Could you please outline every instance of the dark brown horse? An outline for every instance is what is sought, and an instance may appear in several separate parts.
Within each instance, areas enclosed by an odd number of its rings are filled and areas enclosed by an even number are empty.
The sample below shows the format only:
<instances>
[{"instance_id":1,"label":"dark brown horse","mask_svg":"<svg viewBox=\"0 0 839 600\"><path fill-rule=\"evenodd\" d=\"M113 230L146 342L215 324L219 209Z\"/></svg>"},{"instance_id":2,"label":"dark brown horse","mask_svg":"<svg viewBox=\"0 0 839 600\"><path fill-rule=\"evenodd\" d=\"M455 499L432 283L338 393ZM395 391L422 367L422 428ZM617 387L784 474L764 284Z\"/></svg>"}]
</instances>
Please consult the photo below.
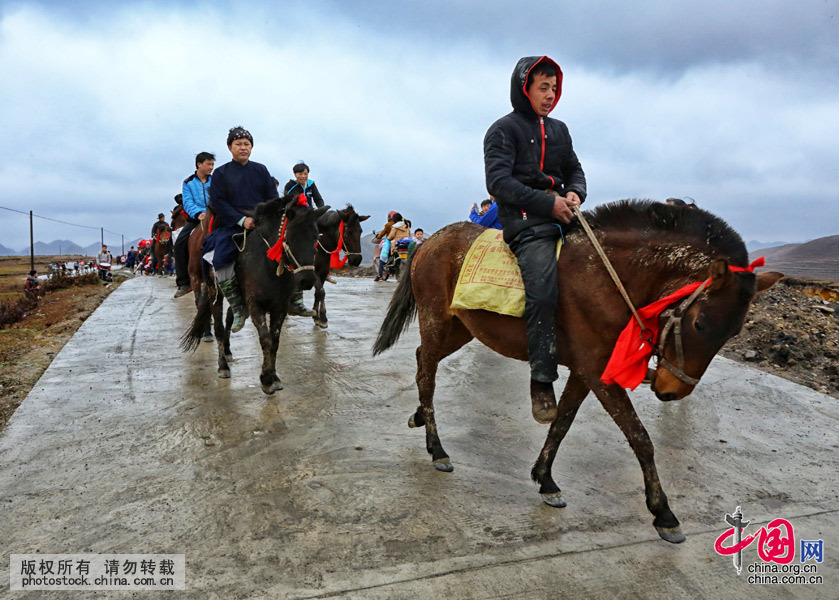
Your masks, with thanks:
<instances>
[{"instance_id":1,"label":"dark brown horse","mask_svg":"<svg viewBox=\"0 0 839 600\"><path fill-rule=\"evenodd\" d=\"M297 204L297 195L293 197L279 198L259 204L254 211L253 217L256 227L237 243L243 248L237 258L235 268L251 320L257 330L263 354L263 361L260 379L262 389L267 395L283 388L276 371L276 357L282 325L287 314L289 299L295 288L307 290L314 286L316 278L314 267L315 244L318 236L317 221L330 207L325 207L314 210ZM191 327L181 338L181 346L186 351L194 351L200 343L212 318L218 349L218 375L222 378L230 378L229 360L230 356L229 338L231 318L229 314L226 325L222 322L222 293L216 290L214 278L205 282L206 292L201 294L198 310ZM265 253L280 240L280 231L285 232L281 244L284 249L280 264L268 258Z\"/></svg>"},{"instance_id":2,"label":"dark brown horse","mask_svg":"<svg viewBox=\"0 0 839 600\"><path fill-rule=\"evenodd\" d=\"M598 207L586 216L636 307L643 307L691 283L709 278L709 285L683 313L679 343L684 359L679 361L674 336L664 340L652 388L659 399L666 401L687 397L722 344L739 332L752 299L783 276L777 273L734 272L728 266L747 267L747 251L740 237L724 222L706 211L685 209L652 202L625 201ZM653 456L653 445L624 388L602 383L600 378L620 334L632 316L582 229L572 226L567 229L558 267L560 284L557 323L558 362L571 369L545 444L531 472L545 502L552 506L566 506L550 472L558 448L585 397L591 390L622 431L642 466L647 503L660 537L673 543L685 540L660 484ZM418 314L421 344L417 351L417 381L420 405L408 424L413 427L425 425L427 449L436 468L447 472L453 468L440 442L435 421L433 399L438 363L474 338L506 357L527 361L527 343L524 319L477 310L450 309L452 296L464 256L483 229L470 223L450 225L429 238L413 255L406 277L399 281L373 349L376 355L392 345ZM689 384L666 369L665 362L679 364Z\"/></svg>"},{"instance_id":3,"label":"dark brown horse","mask_svg":"<svg viewBox=\"0 0 839 600\"><path fill-rule=\"evenodd\" d=\"M163 223L164 227L161 227L154 238L153 257L153 273L165 275L165 256L172 256L169 249L172 231L168 224Z\"/></svg>"},{"instance_id":4,"label":"dark brown horse","mask_svg":"<svg viewBox=\"0 0 839 600\"><path fill-rule=\"evenodd\" d=\"M312 317L316 325L324 329L328 327L328 322L325 306L325 296L324 283L329 275L332 253L337 249L344 253L349 265L355 267L361 264L362 259L361 248L362 222L369 219L369 215L360 217L351 204L344 209L339 211L330 211L323 215L318 221L319 236L315 256L315 270L318 277L315 286L315 298L313 310L316 314Z\"/></svg>"}]
</instances>

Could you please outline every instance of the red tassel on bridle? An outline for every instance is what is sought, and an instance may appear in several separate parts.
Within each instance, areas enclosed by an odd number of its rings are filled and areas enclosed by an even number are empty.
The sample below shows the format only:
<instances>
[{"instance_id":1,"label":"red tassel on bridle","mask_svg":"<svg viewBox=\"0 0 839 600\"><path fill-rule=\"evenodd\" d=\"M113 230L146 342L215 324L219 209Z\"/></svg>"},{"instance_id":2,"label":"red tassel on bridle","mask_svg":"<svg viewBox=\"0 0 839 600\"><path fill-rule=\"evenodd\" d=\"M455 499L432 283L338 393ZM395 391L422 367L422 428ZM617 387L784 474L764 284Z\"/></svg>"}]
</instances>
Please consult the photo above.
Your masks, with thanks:
<instances>
[{"instance_id":1,"label":"red tassel on bridle","mask_svg":"<svg viewBox=\"0 0 839 600\"><path fill-rule=\"evenodd\" d=\"M341 219L339 227L339 237L336 249L331 253L330 264L330 268L337 269L343 268L349 258L346 254L342 260L340 257L340 253L343 247L344 221Z\"/></svg>"},{"instance_id":2,"label":"red tassel on bridle","mask_svg":"<svg viewBox=\"0 0 839 600\"><path fill-rule=\"evenodd\" d=\"M280 231L280 235L275 245L268 250L266 254L268 258L277 262L281 262L282 260L287 220L284 213ZM298 197L296 204L300 206L308 207L308 199L302 192Z\"/></svg>"}]
</instances>

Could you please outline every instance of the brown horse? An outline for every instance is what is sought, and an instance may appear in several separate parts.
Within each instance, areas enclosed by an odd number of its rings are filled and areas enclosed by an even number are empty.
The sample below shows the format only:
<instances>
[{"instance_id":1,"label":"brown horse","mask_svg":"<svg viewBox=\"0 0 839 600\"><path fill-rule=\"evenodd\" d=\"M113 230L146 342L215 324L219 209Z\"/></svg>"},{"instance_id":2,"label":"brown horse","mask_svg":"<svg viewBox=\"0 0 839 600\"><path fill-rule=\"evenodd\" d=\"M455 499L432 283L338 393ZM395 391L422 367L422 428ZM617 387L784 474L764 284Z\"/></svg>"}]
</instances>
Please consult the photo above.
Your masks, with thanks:
<instances>
[{"instance_id":1,"label":"brown horse","mask_svg":"<svg viewBox=\"0 0 839 600\"><path fill-rule=\"evenodd\" d=\"M169 249L171 237L171 229L168 224L164 223L165 227L160 229L154 238L153 257L153 273L165 275L165 262L164 260L167 255L171 255Z\"/></svg>"},{"instance_id":2,"label":"brown horse","mask_svg":"<svg viewBox=\"0 0 839 600\"><path fill-rule=\"evenodd\" d=\"M720 219L703 210L674 207L652 202L620 201L585 214L636 307L645 306L693 282L709 279L709 286L685 310L679 321L681 333L659 341L660 360L651 387L661 401L677 400L689 394L722 344L739 332L753 297L779 280L782 274L730 270L729 265L746 267L748 253L739 235ZM662 538L673 543L685 540L657 476L653 445L624 388L605 384L600 379L620 334L632 316L582 229L572 226L567 229L558 268L560 283L557 320L558 362L571 370L545 443L531 473L545 502L554 507L566 506L550 471L559 446L589 390L593 392L628 440L643 470L647 507L655 518L653 523ZM390 347L418 313L421 343L416 352L419 407L408 423L413 427L425 425L427 449L437 470L451 471L453 467L438 438L433 402L437 364L474 338L506 357L528 360L525 320L479 310L461 310L449 308L464 255L484 228L468 223L452 224L431 237L413 254L406 277L400 280L374 346L374 355ZM664 367L679 364L679 377Z\"/></svg>"},{"instance_id":3,"label":"brown horse","mask_svg":"<svg viewBox=\"0 0 839 600\"><path fill-rule=\"evenodd\" d=\"M329 211L318 220L318 226L319 234L315 257L315 271L317 275L317 281L315 285L315 298L313 310L316 314L312 317L316 325L324 329L328 327L328 322L325 305L325 291L323 285L330 273L332 252L339 249L344 253L349 265L354 267L359 266L362 260L361 247L362 222L369 219L369 215L360 217L351 204L344 209L339 211Z\"/></svg>"}]
</instances>

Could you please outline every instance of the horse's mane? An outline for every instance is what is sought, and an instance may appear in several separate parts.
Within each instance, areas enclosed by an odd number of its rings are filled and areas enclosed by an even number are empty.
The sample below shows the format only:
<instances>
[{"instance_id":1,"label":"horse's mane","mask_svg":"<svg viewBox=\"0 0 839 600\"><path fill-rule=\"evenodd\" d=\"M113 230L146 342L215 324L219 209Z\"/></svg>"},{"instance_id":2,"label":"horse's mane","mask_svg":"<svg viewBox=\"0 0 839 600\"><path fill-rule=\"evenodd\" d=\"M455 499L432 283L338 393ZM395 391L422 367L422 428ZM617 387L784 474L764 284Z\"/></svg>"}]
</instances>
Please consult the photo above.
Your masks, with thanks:
<instances>
[{"instance_id":1,"label":"horse's mane","mask_svg":"<svg viewBox=\"0 0 839 600\"><path fill-rule=\"evenodd\" d=\"M659 231L665 233L676 242L680 241L704 244L714 252L728 259L730 263L736 266L744 267L748 265L748 252L740 235L723 220L709 212L692 206L680 207L647 200L622 200L602 205L586 212L586 217L592 228L605 230L624 231L637 229Z\"/></svg>"},{"instance_id":2,"label":"horse's mane","mask_svg":"<svg viewBox=\"0 0 839 600\"><path fill-rule=\"evenodd\" d=\"M291 199L290 197L280 197L262 202L255 207L253 218L259 224L267 222L279 222L283 215L287 204Z\"/></svg>"},{"instance_id":3,"label":"horse's mane","mask_svg":"<svg viewBox=\"0 0 839 600\"><path fill-rule=\"evenodd\" d=\"M344 213L355 212L352 204L348 203L345 208L340 210L334 209L328 211L321 216L318 221L319 226L326 227L330 227L338 224L341 218L340 213Z\"/></svg>"}]
</instances>

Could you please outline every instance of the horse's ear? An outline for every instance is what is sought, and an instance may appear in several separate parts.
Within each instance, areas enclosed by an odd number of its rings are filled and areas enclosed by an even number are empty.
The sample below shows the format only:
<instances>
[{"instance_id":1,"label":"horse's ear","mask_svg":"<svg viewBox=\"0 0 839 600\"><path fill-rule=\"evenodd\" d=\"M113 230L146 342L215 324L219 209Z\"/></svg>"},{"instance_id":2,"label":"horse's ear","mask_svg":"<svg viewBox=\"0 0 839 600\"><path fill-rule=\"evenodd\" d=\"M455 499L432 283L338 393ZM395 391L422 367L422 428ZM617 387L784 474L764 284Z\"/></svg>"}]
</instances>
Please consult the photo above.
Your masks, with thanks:
<instances>
[{"instance_id":1,"label":"horse's ear","mask_svg":"<svg viewBox=\"0 0 839 600\"><path fill-rule=\"evenodd\" d=\"M323 214L330 210L330 206L327 205L322 207L315 209L314 213L315 219L319 219Z\"/></svg>"},{"instance_id":2,"label":"horse's ear","mask_svg":"<svg viewBox=\"0 0 839 600\"><path fill-rule=\"evenodd\" d=\"M756 279L757 291L758 294L763 292L769 289L782 278L785 276L781 273L777 272L765 272L757 275Z\"/></svg>"},{"instance_id":3,"label":"horse's ear","mask_svg":"<svg viewBox=\"0 0 839 600\"><path fill-rule=\"evenodd\" d=\"M367 216L359 216L359 221L362 222L370 218L370 215L365 215Z\"/></svg>"},{"instance_id":4,"label":"horse's ear","mask_svg":"<svg viewBox=\"0 0 839 600\"><path fill-rule=\"evenodd\" d=\"M712 262L710 269L710 275L711 281L708 287L708 291L713 291L722 288L733 274L729 268L728 263L725 259L717 259Z\"/></svg>"}]
</instances>

